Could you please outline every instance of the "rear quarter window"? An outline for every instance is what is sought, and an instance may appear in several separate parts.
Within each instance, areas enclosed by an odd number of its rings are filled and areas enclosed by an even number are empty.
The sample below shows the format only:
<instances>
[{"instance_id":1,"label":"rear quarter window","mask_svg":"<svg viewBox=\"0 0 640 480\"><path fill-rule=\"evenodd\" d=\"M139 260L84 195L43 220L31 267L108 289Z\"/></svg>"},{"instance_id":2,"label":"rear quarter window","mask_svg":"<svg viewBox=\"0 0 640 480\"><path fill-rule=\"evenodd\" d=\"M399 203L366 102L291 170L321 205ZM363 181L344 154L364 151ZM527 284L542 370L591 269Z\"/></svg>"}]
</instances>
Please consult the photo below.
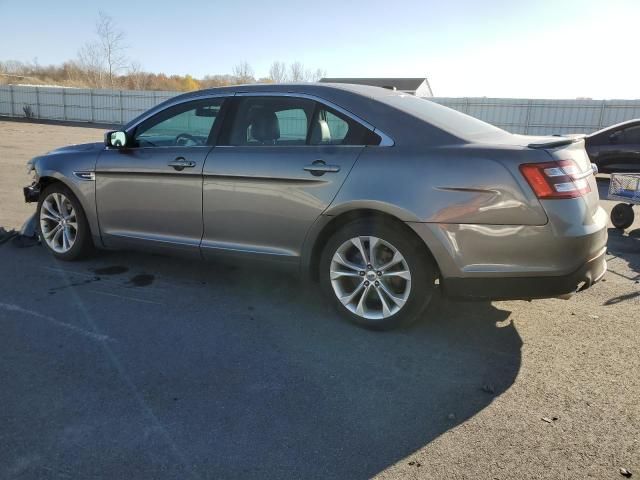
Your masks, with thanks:
<instances>
[{"instance_id":1,"label":"rear quarter window","mask_svg":"<svg viewBox=\"0 0 640 480\"><path fill-rule=\"evenodd\" d=\"M405 112L438 128L454 135L460 138L469 138L486 135L504 134L509 135L506 131L473 117L452 109L413 95L405 94L407 95L391 95L379 98L380 101Z\"/></svg>"}]
</instances>

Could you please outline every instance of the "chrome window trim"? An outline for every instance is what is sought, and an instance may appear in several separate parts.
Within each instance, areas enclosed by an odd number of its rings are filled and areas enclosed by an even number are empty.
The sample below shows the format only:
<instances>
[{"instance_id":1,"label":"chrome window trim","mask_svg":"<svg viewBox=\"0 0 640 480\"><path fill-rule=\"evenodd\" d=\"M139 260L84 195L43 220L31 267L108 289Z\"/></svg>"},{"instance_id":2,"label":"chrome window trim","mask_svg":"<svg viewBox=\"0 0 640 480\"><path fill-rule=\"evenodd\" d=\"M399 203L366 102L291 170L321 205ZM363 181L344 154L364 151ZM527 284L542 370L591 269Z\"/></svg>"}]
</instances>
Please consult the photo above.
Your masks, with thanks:
<instances>
[{"instance_id":1,"label":"chrome window trim","mask_svg":"<svg viewBox=\"0 0 640 480\"><path fill-rule=\"evenodd\" d=\"M289 92L271 92L265 91L263 92L237 92L234 96L241 97L281 97L302 98L314 101L326 106L339 112L354 121L370 131L380 136L381 142L375 146L384 147L390 147L395 145L394 140L388 135L368 122L340 106L321 97L312 94ZM368 146L366 145L349 145L352 146ZM338 147L343 145L334 145Z\"/></svg>"},{"instance_id":2,"label":"chrome window trim","mask_svg":"<svg viewBox=\"0 0 640 480\"><path fill-rule=\"evenodd\" d=\"M205 93L176 101L166 105L164 109L149 113L125 130L128 135L136 129L139 125L155 115L169 108L192 102L218 98L227 99L235 97L249 96L258 97L272 97L277 96L282 97L303 98L315 101L337 111L363 126L363 127L380 136L381 140L377 147L391 147L395 145L395 141L387 134L365 120L336 104L316 95L303 93L287 92L248 92L230 92L217 94ZM357 146L367 146L365 145L348 145L352 147ZM342 145L336 145L334 146L349 147Z\"/></svg>"}]
</instances>

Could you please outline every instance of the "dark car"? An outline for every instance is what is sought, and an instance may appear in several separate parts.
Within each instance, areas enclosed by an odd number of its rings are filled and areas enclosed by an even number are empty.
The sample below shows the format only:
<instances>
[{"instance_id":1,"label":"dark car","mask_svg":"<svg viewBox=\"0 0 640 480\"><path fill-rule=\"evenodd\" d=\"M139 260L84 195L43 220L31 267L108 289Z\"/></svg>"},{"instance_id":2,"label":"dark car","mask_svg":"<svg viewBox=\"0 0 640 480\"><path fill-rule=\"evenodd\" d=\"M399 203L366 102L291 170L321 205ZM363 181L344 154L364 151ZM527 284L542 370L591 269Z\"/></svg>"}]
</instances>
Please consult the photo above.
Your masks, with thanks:
<instances>
[{"instance_id":1,"label":"dark car","mask_svg":"<svg viewBox=\"0 0 640 480\"><path fill-rule=\"evenodd\" d=\"M640 119L635 119L608 127L593 133L586 138L586 149L591 161L597 165L600 172L606 173L623 172L633 172L640 171Z\"/></svg>"}]
</instances>

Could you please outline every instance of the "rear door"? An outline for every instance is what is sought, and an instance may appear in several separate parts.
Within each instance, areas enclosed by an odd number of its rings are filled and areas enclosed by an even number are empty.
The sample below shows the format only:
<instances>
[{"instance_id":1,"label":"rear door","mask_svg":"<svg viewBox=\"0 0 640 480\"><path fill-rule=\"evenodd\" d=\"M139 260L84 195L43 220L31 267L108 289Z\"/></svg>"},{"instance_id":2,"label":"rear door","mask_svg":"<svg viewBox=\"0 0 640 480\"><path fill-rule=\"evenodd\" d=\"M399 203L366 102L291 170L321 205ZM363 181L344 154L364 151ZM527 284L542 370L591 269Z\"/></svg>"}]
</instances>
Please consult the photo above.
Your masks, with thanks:
<instances>
[{"instance_id":1,"label":"rear door","mask_svg":"<svg viewBox=\"0 0 640 480\"><path fill-rule=\"evenodd\" d=\"M234 98L219 142L204 166L203 201L204 234L202 244L203 255L210 256L222 250L298 257L306 234L311 225L333 200L365 145L378 142L379 138L353 119L311 99L288 95L239 95Z\"/></svg>"},{"instance_id":2,"label":"rear door","mask_svg":"<svg viewBox=\"0 0 640 480\"><path fill-rule=\"evenodd\" d=\"M210 98L205 100L186 102L167 109L144 121L128 133L127 143L130 147L119 149L105 149L99 156L96 169L96 197L99 222L104 243L111 247L143 245L153 247L187 250L197 254L203 230L202 223L202 170L213 143L212 137L223 98Z\"/></svg>"}]
</instances>

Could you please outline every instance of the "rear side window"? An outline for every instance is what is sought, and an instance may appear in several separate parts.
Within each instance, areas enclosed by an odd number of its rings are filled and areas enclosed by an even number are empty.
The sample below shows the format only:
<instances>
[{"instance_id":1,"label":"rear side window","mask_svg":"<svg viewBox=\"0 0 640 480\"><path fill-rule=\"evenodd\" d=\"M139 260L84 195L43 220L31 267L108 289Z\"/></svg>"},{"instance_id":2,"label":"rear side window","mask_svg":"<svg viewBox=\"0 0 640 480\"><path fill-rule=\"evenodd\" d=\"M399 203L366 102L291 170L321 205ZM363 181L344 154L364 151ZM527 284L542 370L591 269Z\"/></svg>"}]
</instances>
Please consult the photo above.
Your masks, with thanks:
<instances>
[{"instance_id":1,"label":"rear side window","mask_svg":"<svg viewBox=\"0 0 640 480\"><path fill-rule=\"evenodd\" d=\"M234 146L305 145L308 133L309 124L315 108L315 102L307 99L286 97L244 97L239 99L229 132L226 133L227 140L222 143Z\"/></svg>"},{"instance_id":2,"label":"rear side window","mask_svg":"<svg viewBox=\"0 0 640 480\"><path fill-rule=\"evenodd\" d=\"M622 133L622 141L626 144L640 144L640 126L636 126L625 129Z\"/></svg>"},{"instance_id":3,"label":"rear side window","mask_svg":"<svg viewBox=\"0 0 640 480\"><path fill-rule=\"evenodd\" d=\"M381 139L378 135L354 120L320 103L304 98L274 96L272 97L241 97L236 99L236 107L229 123L225 126L220 145L235 146L293 146L316 145L341 145L345 146L380 145Z\"/></svg>"},{"instance_id":4,"label":"rear side window","mask_svg":"<svg viewBox=\"0 0 640 480\"><path fill-rule=\"evenodd\" d=\"M283 110L275 112L276 117L278 121L278 125L280 130L280 141L300 142L304 143L306 140L308 129L308 121L307 114L303 108L293 108L288 110Z\"/></svg>"},{"instance_id":5,"label":"rear side window","mask_svg":"<svg viewBox=\"0 0 640 480\"><path fill-rule=\"evenodd\" d=\"M490 124L473 117L422 98L407 94L399 94L380 97L378 100L409 114L434 126L461 138L470 138L478 136L497 134L506 134L507 132Z\"/></svg>"},{"instance_id":6,"label":"rear side window","mask_svg":"<svg viewBox=\"0 0 640 480\"><path fill-rule=\"evenodd\" d=\"M310 145L340 145L347 146L380 145L381 139L379 136L357 122L319 103L312 122L310 134Z\"/></svg>"}]
</instances>

